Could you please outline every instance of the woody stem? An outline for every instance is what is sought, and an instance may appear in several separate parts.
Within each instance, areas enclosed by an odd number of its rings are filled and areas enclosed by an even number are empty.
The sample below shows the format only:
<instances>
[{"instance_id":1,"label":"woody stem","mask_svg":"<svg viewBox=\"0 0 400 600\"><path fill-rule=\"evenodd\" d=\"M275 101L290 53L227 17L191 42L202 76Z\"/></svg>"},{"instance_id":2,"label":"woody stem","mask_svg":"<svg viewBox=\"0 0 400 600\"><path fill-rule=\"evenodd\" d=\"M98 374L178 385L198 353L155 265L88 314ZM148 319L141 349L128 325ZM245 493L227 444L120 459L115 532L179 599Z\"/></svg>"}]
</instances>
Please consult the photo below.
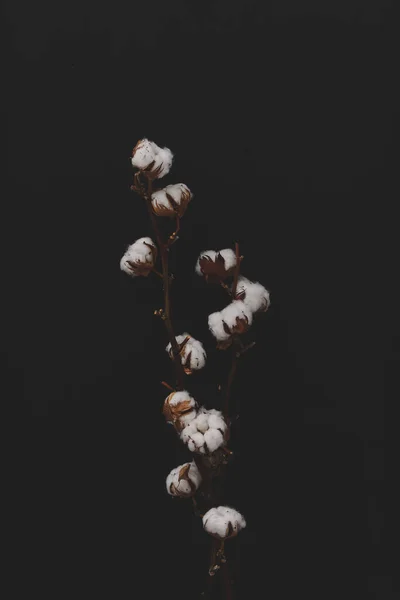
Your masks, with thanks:
<instances>
[{"instance_id":1,"label":"woody stem","mask_svg":"<svg viewBox=\"0 0 400 600\"><path fill-rule=\"evenodd\" d=\"M184 387L183 383L184 379L184 371L179 354L179 349L173 329L171 318L170 297L170 277L168 271L168 247L163 241L161 236L156 218L151 207L152 181L149 177L147 192L142 193L146 203L150 218L160 251L162 266L163 287L164 297L164 320L173 353L173 358L176 371L177 389L181 391Z\"/></svg>"}]
</instances>

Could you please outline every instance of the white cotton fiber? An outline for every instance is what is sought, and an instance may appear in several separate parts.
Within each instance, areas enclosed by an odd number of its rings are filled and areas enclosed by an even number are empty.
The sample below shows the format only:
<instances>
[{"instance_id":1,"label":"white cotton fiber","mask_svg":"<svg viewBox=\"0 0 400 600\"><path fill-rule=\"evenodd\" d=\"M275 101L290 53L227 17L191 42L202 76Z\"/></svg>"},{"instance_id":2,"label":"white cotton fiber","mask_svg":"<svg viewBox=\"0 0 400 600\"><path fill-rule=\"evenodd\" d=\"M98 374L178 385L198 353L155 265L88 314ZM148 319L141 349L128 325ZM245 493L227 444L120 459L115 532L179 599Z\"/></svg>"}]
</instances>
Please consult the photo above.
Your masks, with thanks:
<instances>
[{"instance_id":1,"label":"white cotton fiber","mask_svg":"<svg viewBox=\"0 0 400 600\"><path fill-rule=\"evenodd\" d=\"M244 304L254 313L261 311L266 311L270 305L270 295L267 289L258 282L253 282L242 276L239 277L236 292L238 294L244 291L245 295L243 299Z\"/></svg>"},{"instance_id":2,"label":"white cotton fiber","mask_svg":"<svg viewBox=\"0 0 400 600\"><path fill-rule=\"evenodd\" d=\"M224 506L220 506L210 509L203 517L203 527L209 534L220 539L224 539L236 536L238 532L246 526L246 522L243 516L233 508Z\"/></svg>"},{"instance_id":3,"label":"white cotton fiber","mask_svg":"<svg viewBox=\"0 0 400 600\"><path fill-rule=\"evenodd\" d=\"M193 407L195 406L195 401L186 390L182 390L184 391L179 391L175 392L173 395L170 395L169 405L172 406L176 406L182 403L183 402L189 402L189 405Z\"/></svg>"},{"instance_id":4,"label":"white cotton fiber","mask_svg":"<svg viewBox=\"0 0 400 600\"><path fill-rule=\"evenodd\" d=\"M144 169L148 167L155 159L157 153L158 147L157 145L145 138L138 142L134 149L131 161L133 166L139 169Z\"/></svg>"},{"instance_id":5,"label":"white cotton fiber","mask_svg":"<svg viewBox=\"0 0 400 600\"><path fill-rule=\"evenodd\" d=\"M209 428L204 434L204 440L210 453L213 452L223 444L224 440L223 436L219 430L213 428Z\"/></svg>"},{"instance_id":6,"label":"white cotton fiber","mask_svg":"<svg viewBox=\"0 0 400 600\"><path fill-rule=\"evenodd\" d=\"M170 495L184 497L189 497L193 495L200 485L202 480L201 475L195 463L191 462L192 463L186 463L177 467L170 472L166 479L166 485L167 491Z\"/></svg>"},{"instance_id":7,"label":"white cotton fiber","mask_svg":"<svg viewBox=\"0 0 400 600\"><path fill-rule=\"evenodd\" d=\"M236 265L236 256L234 250L227 248L229 249L224 249L219 251L211 250L201 252L197 260L195 268L196 273L201 276L203 274L200 267L200 259L207 255L211 260L215 262L217 254L221 254L225 261L225 271L228 271Z\"/></svg>"},{"instance_id":8,"label":"white cotton fiber","mask_svg":"<svg viewBox=\"0 0 400 600\"><path fill-rule=\"evenodd\" d=\"M157 252L155 244L150 237L144 237L138 239L128 247L120 262L120 268L128 274L134 277L140 275L146 275L151 271L154 265L154 260Z\"/></svg>"},{"instance_id":9,"label":"white cotton fiber","mask_svg":"<svg viewBox=\"0 0 400 600\"><path fill-rule=\"evenodd\" d=\"M218 341L223 341L229 339L237 326L237 317L249 326L251 325L253 320L252 313L248 307L241 300L234 300L232 303L225 307L222 311L213 313L208 318L208 323L210 331ZM229 332L224 329L224 322L229 330Z\"/></svg>"},{"instance_id":10,"label":"white cotton fiber","mask_svg":"<svg viewBox=\"0 0 400 600\"><path fill-rule=\"evenodd\" d=\"M184 428L181 432L181 438L184 443L187 444L190 451L204 454L207 452L212 453L225 444L224 434L227 429L227 425L223 417L221 412L213 409L209 410L202 407L198 411L196 417L190 421L189 425Z\"/></svg>"},{"instance_id":11,"label":"white cotton fiber","mask_svg":"<svg viewBox=\"0 0 400 600\"><path fill-rule=\"evenodd\" d=\"M186 332L181 335L176 336L176 341L180 347L187 337L189 338L185 344L180 354L181 360L187 374L189 374L194 370L198 370L204 367L206 363L206 353L202 343L191 336ZM172 359L172 347L170 342L166 348L166 350Z\"/></svg>"},{"instance_id":12,"label":"white cotton fiber","mask_svg":"<svg viewBox=\"0 0 400 600\"><path fill-rule=\"evenodd\" d=\"M131 162L133 166L144 171L155 161L148 174L153 173L156 178L160 178L166 175L170 170L173 160L173 155L170 149L166 148L161 148L155 143L145 138L138 142L133 151Z\"/></svg>"}]
</instances>

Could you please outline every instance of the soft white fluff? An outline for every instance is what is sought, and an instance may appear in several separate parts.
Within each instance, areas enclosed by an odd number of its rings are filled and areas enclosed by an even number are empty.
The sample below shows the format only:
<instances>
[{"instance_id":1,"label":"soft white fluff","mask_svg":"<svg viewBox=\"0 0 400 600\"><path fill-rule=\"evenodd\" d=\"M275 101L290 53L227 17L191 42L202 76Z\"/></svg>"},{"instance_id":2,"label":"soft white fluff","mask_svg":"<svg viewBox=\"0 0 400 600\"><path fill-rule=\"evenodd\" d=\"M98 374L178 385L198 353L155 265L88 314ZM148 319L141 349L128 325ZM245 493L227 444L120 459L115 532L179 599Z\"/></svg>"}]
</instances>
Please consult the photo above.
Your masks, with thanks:
<instances>
[{"instance_id":1,"label":"soft white fluff","mask_svg":"<svg viewBox=\"0 0 400 600\"><path fill-rule=\"evenodd\" d=\"M177 467L170 472L166 479L166 484L167 492L171 495L185 497L193 495L200 485L202 480L201 475L195 463L191 462L192 463L186 463ZM188 465L190 465L186 478L180 478L179 476L182 469ZM191 487L187 477L192 482L193 486Z\"/></svg>"},{"instance_id":2,"label":"soft white fluff","mask_svg":"<svg viewBox=\"0 0 400 600\"><path fill-rule=\"evenodd\" d=\"M196 404L194 398L185 390L182 391L178 391L173 394L170 398L168 402L170 406L176 406L183 402L189 401L189 405L194 408Z\"/></svg>"},{"instance_id":3,"label":"soft white fluff","mask_svg":"<svg viewBox=\"0 0 400 600\"><path fill-rule=\"evenodd\" d=\"M180 205L185 198L191 198L192 195L189 189L186 185L182 183L175 184L169 185L164 188L153 193L151 197L153 206L161 206L167 209L171 209L173 210L170 202L167 196L167 194L171 196L176 203L176 204Z\"/></svg>"},{"instance_id":4,"label":"soft white fluff","mask_svg":"<svg viewBox=\"0 0 400 600\"><path fill-rule=\"evenodd\" d=\"M270 295L267 289L258 282L253 282L243 276L239 276L236 293L245 292L244 298L242 299L245 305L254 313L267 310L270 304Z\"/></svg>"},{"instance_id":5,"label":"soft white fluff","mask_svg":"<svg viewBox=\"0 0 400 600\"><path fill-rule=\"evenodd\" d=\"M152 172L159 168L161 169L156 176L157 180L167 175L171 168L173 160L173 155L170 149L166 148L159 148L158 154L156 154L154 167L151 170Z\"/></svg>"},{"instance_id":6,"label":"soft white fluff","mask_svg":"<svg viewBox=\"0 0 400 600\"><path fill-rule=\"evenodd\" d=\"M223 322L227 325L229 329L233 329L236 325L236 318L244 319L247 317L249 327L252 323L253 318L251 310L241 300L235 300L221 311L210 314L208 318L208 324L211 332L218 341L223 341L228 339L232 335L224 330Z\"/></svg>"},{"instance_id":7,"label":"soft white fluff","mask_svg":"<svg viewBox=\"0 0 400 600\"><path fill-rule=\"evenodd\" d=\"M191 336L186 332L175 337L179 347L189 335L189 338L182 350L180 355L182 364L187 368L191 370L198 370L204 367L206 362L206 353L202 343ZM172 347L170 342L166 348L166 350L172 359ZM190 358L189 365L187 362L190 353Z\"/></svg>"},{"instance_id":8,"label":"soft white fluff","mask_svg":"<svg viewBox=\"0 0 400 600\"><path fill-rule=\"evenodd\" d=\"M189 425L184 428L181 433L181 439L188 447L190 451L203 454L209 453L213 452L225 444L224 434L227 428L227 425L223 418L222 413L213 409L209 411L202 406L198 412L196 417L190 421Z\"/></svg>"},{"instance_id":9,"label":"soft white fluff","mask_svg":"<svg viewBox=\"0 0 400 600\"><path fill-rule=\"evenodd\" d=\"M131 161L133 166L139 169L144 169L148 167L155 159L157 152L159 149L155 143L145 138L138 142L134 149Z\"/></svg>"},{"instance_id":10,"label":"soft white fluff","mask_svg":"<svg viewBox=\"0 0 400 600\"><path fill-rule=\"evenodd\" d=\"M225 270L227 271L236 265L236 256L234 250L227 248L229 249L224 249L219 251L211 250L201 252L197 260L195 270L197 274L201 276L202 272L200 266L200 259L207 256L215 262L215 258L219 252L225 260Z\"/></svg>"},{"instance_id":11,"label":"soft white fluff","mask_svg":"<svg viewBox=\"0 0 400 600\"><path fill-rule=\"evenodd\" d=\"M154 243L150 237L144 237L138 239L128 247L120 262L120 268L128 274L134 277L140 275L141 266L143 266L144 270L148 269L149 271L154 265L154 255L149 245L156 247ZM128 262L130 261L138 266L136 273Z\"/></svg>"},{"instance_id":12,"label":"soft white fluff","mask_svg":"<svg viewBox=\"0 0 400 600\"><path fill-rule=\"evenodd\" d=\"M209 534L220 539L224 539L234 536L247 525L243 515L231 507L223 506L218 507L212 508L203 516L203 527ZM230 532L229 523L232 528Z\"/></svg>"},{"instance_id":13,"label":"soft white fluff","mask_svg":"<svg viewBox=\"0 0 400 600\"><path fill-rule=\"evenodd\" d=\"M157 144L145 138L140 140L134 149L131 161L133 166L142 170L148 168L153 161L155 162L150 171L153 172L160 167L160 171L156 176L156 178L160 178L166 175L170 170L173 160L173 154L169 148L160 148Z\"/></svg>"}]
</instances>

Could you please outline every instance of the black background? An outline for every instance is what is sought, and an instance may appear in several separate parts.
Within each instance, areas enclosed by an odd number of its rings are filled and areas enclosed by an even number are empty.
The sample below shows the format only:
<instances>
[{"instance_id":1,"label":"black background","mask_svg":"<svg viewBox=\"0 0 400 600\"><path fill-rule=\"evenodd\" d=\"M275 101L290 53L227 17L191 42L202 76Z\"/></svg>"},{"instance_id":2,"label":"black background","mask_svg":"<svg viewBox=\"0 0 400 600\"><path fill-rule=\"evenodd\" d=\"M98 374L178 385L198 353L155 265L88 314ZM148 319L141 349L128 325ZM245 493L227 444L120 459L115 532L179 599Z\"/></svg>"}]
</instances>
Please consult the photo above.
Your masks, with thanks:
<instances>
[{"instance_id":1,"label":"black background","mask_svg":"<svg viewBox=\"0 0 400 600\"><path fill-rule=\"evenodd\" d=\"M242 359L233 397L241 415L235 426L226 502L242 509L249 523L240 538L240 597L259 595L286 598L293 593L315 598L399 598L394 578L397 552L388 551L396 522L390 511L395 505L389 481L383 481L383 351L388 391L394 382L399 348L395 337L383 338L375 315L385 318L392 305L377 306L388 283L379 254L382 235L391 254L393 220L381 221L389 199L395 198L393 118L395 24L389 0L361 2L187 2L175 0L167 2L94 3L7 2L5 8L7 27L5 85L8 107L7 168L2 236L4 263L3 394L21 417L56 417L52 436L65 441L64 458L45 480L53 491L43 513L51 512L56 533L73 552L36 570L35 586L57 598L69 583L82 596L131 597L143 583L148 598L163 594L192 598L202 589L209 542L187 504L172 501L163 490L168 470L190 458L159 414L166 391L158 382L171 379L172 370L164 350L167 341L161 324L152 314L163 302L158 279L131 280L118 269L126 245L151 232L144 205L129 189L132 182L131 149L144 136L172 149L176 157L170 174L160 184L184 181L196 195L184 219L181 237L171 251L171 267L177 278L173 293L175 333L188 330L206 343L211 368L189 380L189 388L206 406L218 406L215 387L228 368L207 330L207 314L225 306L222 291L207 287L192 271L200 250L240 245L244 275L262 282L271 291L272 307L253 327L256 346ZM43 468L54 456L47 446L35 464L32 496L41 499ZM51 543L42 527L43 556Z\"/></svg>"}]
</instances>

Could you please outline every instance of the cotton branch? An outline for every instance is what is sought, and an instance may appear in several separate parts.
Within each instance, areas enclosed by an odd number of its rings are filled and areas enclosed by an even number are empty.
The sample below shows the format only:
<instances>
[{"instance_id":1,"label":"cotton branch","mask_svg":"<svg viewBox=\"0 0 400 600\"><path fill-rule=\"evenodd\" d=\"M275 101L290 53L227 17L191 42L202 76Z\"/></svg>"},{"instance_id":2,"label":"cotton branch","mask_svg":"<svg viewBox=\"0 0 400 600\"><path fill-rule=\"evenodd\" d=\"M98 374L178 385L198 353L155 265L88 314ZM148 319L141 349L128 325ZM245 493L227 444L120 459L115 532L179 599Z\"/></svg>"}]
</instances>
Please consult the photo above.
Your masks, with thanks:
<instances>
[{"instance_id":1,"label":"cotton branch","mask_svg":"<svg viewBox=\"0 0 400 600\"><path fill-rule=\"evenodd\" d=\"M135 174L134 180L135 182L133 189L143 197L146 203L152 225L159 248L162 266L163 289L164 295L164 307L162 316L167 330L169 340L171 344L174 363L176 371L177 389L182 390L184 386L184 379L185 373L179 355L179 347L177 343L173 329L171 318L170 297L170 276L168 272L168 245L163 242L158 225L156 216L154 215L151 204L152 186L152 181L149 177L146 191L140 179L140 172Z\"/></svg>"}]
</instances>

